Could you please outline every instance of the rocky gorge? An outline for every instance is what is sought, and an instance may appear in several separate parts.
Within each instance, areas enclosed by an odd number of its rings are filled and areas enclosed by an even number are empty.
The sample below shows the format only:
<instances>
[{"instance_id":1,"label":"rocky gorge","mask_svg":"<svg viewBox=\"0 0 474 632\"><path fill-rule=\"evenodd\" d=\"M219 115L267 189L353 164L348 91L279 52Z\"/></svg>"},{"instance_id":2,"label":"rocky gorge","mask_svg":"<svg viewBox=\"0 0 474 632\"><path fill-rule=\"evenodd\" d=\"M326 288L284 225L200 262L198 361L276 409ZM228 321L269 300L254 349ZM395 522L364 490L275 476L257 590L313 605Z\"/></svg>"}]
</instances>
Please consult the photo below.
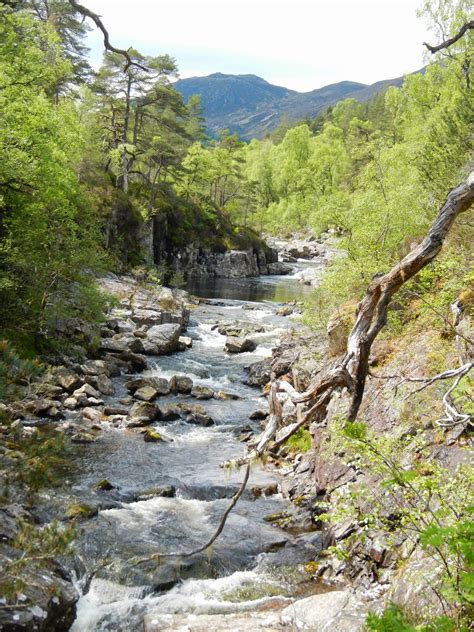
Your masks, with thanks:
<instances>
[{"instance_id":1,"label":"rocky gorge","mask_svg":"<svg viewBox=\"0 0 474 632\"><path fill-rule=\"evenodd\" d=\"M63 444L57 478L51 491L25 495L17 477L4 478L1 553L5 579L11 577L21 598L11 602L6 596L0 605L1 630L120 630L163 629L172 611L178 615L168 623L174 630L189 613L202 613L198 625L204 625L209 614L222 613L214 621L217 630L232 626L249 611L268 628L268 608L278 609L272 624L278 628L296 617L304 621L319 607L320 617L353 616L352 597L343 593L330 610L316 603L315 588L303 566L315 558L322 545L318 532L304 523L290 535L272 524L272 516L294 511L280 496L277 469L256 466L245 494L211 552L185 560L179 553L205 539L240 483L240 472L225 473L221 463L241 454L244 443L260 432L268 404L259 389L269 380L271 348L287 330L296 327L287 318L299 308L269 302L281 280L292 286L295 280L272 276L262 284L260 301L194 299L181 290L159 288L136 278L109 275L99 282L113 301L92 352L57 358L39 378L21 388L16 400L1 407L13 421L10 429L3 425L2 432L14 433L1 456L3 474L23 466L18 459L25 444L36 446L59 438ZM74 529L73 553L46 553L41 538L26 552L20 543L37 531L41 534L52 519L56 536ZM292 592L315 602L301 602L301 611L283 609L293 602ZM153 557L160 549L164 562L157 565ZM288 583L284 572L291 567L293 576ZM182 597L190 589L198 598ZM135 565L135 559L151 558ZM236 545L235 534L243 540Z\"/></svg>"},{"instance_id":2,"label":"rocky gorge","mask_svg":"<svg viewBox=\"0 0 474 632\"><path fill-rule=\"evenodd\" d=\"M255 463L243 495L230 514L220 537L206 551L187 557L209 540L240 485L244 472L221 467L246 456L259 439L269 420L269 385L275 385L282 413L276 439L299 420L292 393L304 391L323 367L337 359L347 335L347 319L336 313L326 332L316 336L294 319L302 309L298 300L310 287L298 278L302 264L321 271L334 249L312 243L287 245L281 258L304 254L293 261L290 275L227 280L193 286L200 297L133 277L109 275L99 282L113 300L92 352L75 358L63 356L23 390L15 402L1 405L11 418L14 435L0 456L3 473L21 466L18 449L51 436L65 438L58 478L51 489L26 496L17 480L4 478L0 512L1 560L5 576L15 572L21 597L13 602L6 597L0 603L0 630L146 631L187 629L191 630L288 629L361 631L367 610L380 611L385 600L433 607L422 581L415 594L409 587L414 574L427 567L421 551L402 540L390 544L377 530L354 540L349 559L341 559L329 549L357 533L361 526L352 520L334 521L330 530L319 516L364 475L339 457L324 450L330 431L316 425L309 428L310 444L293 446L290 442L268 456L265 464ZM362 412L377 433L388 433L400 420L399 402L389 382L370 383ZM74 528L73 549L41 557L42 539L26 553L20 546L32 529L41 531L55 519L59 533ZM428 423L424 437L438 457L453 467L467 457L462 428L444 446ZM373 367L388 362L386 370L395 373L404 361L404 349L391 356L384 341L374 348ZM415 374L429 338L425 338L411 357L409 369ZM345 399L343 392L330 413L335 419Z\"/></svg>"}]
</instances>

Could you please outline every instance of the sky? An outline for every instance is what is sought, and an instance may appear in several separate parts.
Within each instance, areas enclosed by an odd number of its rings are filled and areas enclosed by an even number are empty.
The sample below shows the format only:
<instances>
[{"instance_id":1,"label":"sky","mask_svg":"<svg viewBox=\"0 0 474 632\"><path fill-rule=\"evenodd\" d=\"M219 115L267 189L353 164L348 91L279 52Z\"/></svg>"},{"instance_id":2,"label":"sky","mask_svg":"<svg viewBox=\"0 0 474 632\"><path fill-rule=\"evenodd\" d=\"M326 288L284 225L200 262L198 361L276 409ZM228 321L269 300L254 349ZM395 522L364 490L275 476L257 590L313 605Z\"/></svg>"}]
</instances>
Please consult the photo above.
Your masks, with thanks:
<instances>
[{"instance_id":1,"label":"sky","mask_svg":"<svg viewBox=\"0 0 474 632\"><path fill-rule=\"evenodd\" d=\"M176 59L181 77L202 76L217 72L233 74L257 74L271 83L303 92L343 80L351 80L369 84L382 79L389 79L420 69L424 64L423 41L431 41L424 19L415 16L421 0L298 0L282 2L267 0L172 0L84 0L84 4L101 15L115 46L125 48L132 46L147 55L169 54ZM89 38L93 66L99 66L103 48L99 32L92 32Z\"/></svg>"}]
</instances>

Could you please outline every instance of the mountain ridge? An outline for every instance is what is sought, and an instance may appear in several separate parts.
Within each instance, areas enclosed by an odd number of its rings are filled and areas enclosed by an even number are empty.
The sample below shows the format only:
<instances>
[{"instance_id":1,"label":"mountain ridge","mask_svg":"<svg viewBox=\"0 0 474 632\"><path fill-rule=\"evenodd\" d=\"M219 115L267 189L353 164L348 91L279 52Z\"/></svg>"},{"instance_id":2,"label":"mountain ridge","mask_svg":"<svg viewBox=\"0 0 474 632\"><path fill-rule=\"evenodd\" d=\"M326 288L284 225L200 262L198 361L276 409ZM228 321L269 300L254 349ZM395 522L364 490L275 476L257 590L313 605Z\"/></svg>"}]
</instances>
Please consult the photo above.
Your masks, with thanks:
<instances>
[{"instance_id":1,"label":"mountain ridge","mask_svg":"<svg viewBox=\"0 0 474 632\"><path fill-rule=\"evenodd\" d=\"M229 129L232 133L236 133L243 139L261 138L275 130L285 116L292 122L303 119L309 116L313 117L326 108L346 98L354 98L361 102L367 101L375 94L391 86L401 86L404 77L378 81L373 84L367 84L346 80L334 83L306 92L301 92L272 84L263 78L253 74L243 74L239 75L217 72L203 77L192 77L175 81L174 86L182 95L186 102L191 95L200 95L209 135L216 135L220 129Z\"/></svg>"}]
</instances>

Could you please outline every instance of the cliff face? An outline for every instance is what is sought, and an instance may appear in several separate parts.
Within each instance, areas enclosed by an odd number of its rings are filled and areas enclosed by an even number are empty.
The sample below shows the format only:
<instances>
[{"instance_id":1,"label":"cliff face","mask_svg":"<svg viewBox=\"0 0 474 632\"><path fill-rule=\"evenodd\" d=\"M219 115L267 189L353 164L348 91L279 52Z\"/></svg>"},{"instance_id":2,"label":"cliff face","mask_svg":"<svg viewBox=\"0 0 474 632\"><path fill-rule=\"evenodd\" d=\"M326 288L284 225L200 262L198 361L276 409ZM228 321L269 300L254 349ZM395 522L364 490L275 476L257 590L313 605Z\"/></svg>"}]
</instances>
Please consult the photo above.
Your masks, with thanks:
<instances>
[{"instance_id":1,"label":"cliff face","mask_svg":"<svg viewBox=\"0 0 474 632\"><path fill-rule=\"evenodd\" d=\"M259 248L249 248L245 250L230 250L219 252L197 246L192 244L186 248L177 251L172 258L172 266L175 271L183 273L186 278L207 277L233 278L238 277L252 277L270 274L281 274L289 271L284 265L278 263L278 254L276 250L263 246Z\"/></svg>"}]
</instances>

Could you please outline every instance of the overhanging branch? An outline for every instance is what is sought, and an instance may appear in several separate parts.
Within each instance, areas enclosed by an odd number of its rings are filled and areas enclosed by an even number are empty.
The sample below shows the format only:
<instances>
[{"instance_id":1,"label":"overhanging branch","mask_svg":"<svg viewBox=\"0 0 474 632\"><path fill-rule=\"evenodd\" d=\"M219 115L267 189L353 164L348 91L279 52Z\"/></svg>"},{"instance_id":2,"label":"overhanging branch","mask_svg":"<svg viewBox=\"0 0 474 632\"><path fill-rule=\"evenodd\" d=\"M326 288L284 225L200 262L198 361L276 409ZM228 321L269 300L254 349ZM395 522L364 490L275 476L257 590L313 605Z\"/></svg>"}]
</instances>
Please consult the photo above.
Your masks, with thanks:
<instances>
[{"instance_id":1,"label":"overhanging branch","mask_svg":"<svg viewBox=\"0 0 474 632\"><path fill-rule=\"evenodd\" d=\"M433 54L442 50L448 48L462 38L466 34L469 29L474 29L474 20L465 23L460 29L457 34L436 46L432 46L424 41L424 46Z\"/></svg>"},{"instance_id":2,"label":"overhanging branch","mask_svg":"<svg viewBox=\"0 0 474 632\"><path fill-rule=\"evenodd\" d=\"M126 61L124 68L125 73L131 66L135 66L149 73L149 69L133 60L130 55L130 50L120 49L111 44L109 34L99 15L93 12L86 7L73 0L69 0L70 5L78 12L86 18L91 19L102 33L104 40L104 46L106 50L120 55L124 57Z\"/></svg>"}]
</instances>

